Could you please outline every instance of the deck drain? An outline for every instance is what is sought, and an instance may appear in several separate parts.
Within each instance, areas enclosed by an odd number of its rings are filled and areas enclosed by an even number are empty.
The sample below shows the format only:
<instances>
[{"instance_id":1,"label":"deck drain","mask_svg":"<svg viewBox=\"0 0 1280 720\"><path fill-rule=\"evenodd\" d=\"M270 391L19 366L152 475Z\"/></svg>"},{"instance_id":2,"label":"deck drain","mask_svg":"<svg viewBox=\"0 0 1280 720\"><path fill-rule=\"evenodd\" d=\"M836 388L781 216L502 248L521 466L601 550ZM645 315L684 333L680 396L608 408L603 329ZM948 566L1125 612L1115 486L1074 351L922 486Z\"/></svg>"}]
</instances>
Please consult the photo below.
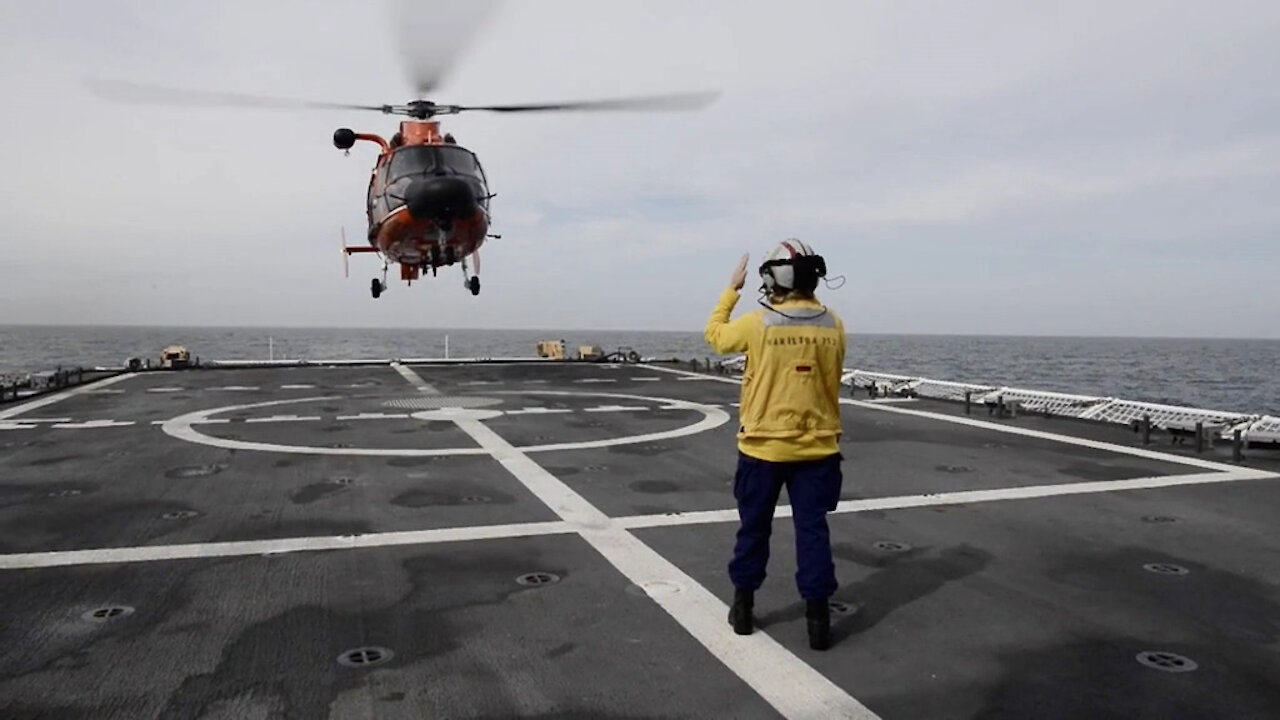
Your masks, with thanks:
<instances>
[{"instance_id":1,"label":"deck drain","mask_svg":"<svg viewBox=\"0 0 1280 720\"><path fill-rule=\"evenodd\" d=\"M1150 515L1142 517L1142 521L1148 523L1153 523L1157 524L1162 523L1173 523L1178 521L1178 519L1171 516Z\"/></svg>"},{"instance_id":2,"label":"deck drain","mask_svg":"<svg viewBox=\"0 0 1280 720\"><path fill-rule=\"evenodd\" d=\"M387 662L395 655L390 649L379 647L363 647L346 651L339 655L337 662L342 665L349 667L369 667Z\"/></svg>"},{"instance_id":3,"label":"deck drain","mask_svg":"<svg viewBox=\"0 0 1280 720\"><path fill-rule=\"evenodd\" d=\"M200 514L196 511L190 510L180 510L178 511L174 511L166 512L161 515L161 519L171 520L188 519L196 517Z\"/></svg>"},{"instance_id":4,"label":"deck drain","mask_svg":"<svg viewBox=\"0 0 1280 720\"><path fill-rule=\"evenodd\" d=\"M968 473L973 471L972 468L958 465L939 465L935 467L935 469L942 472L957 474L962 473Z\"/></svg>"},{"instance_id":5,"label":"deck drain","mask_svg":"<svg viewBox=\"0 0 1280 720\"><path fill-rule=\"evenodd\" d=\"M531 586L539 586L558 582L560 577L552 573L536 572L523 575L516 578L516 582L522 585Z\"/></svg>"},{"instance_id":6,"label":"deck drain","mask_svg":"<svg viewBox=\"0 0 1280 720\"><path fill-rule=\"evenodd\" d=\"M1177 575L1185 575L1190 572L1187 568L1177 565L1166 563L1150 563L1143 566L1145 570L1158 574Z\"/></svg>"},{"instance_id":7,"label":"deck drain","mask_svg":"<svg viewBox=\"0 0 1280 720\"><path fill-rule=\"evenodd\" d=\"M99 623L103 623L116 618L126 616L131 614L135 611L132 607L124 606L108 606L95 609L82 614L81 618L87 621Z\"/></svg>"},{"instance_id":8,"label":"deck drain","mask_svg":"<svg viewBox=\"0 0 1280 720\"><path fill-rule=\"evenodd\" d=\"M381 404L385 407L412 410L430 410L448 408L461 408L466 409L487 407L503 403L501 399L477 396L429 396L425 397L389 400Z\"/></svg>"},{"instance_id":9,"label":"deck drain","mask_svg":"<svg viewBox=\"0 0 1280 720\"><path fill-rule=\"evenodd\" d=\"M845 602L832 600L827 603L831 612L842 615L853 613L853 606Z\"/></svg>"},{"instance_id":10,"label":"deck drain","mask_svg":"<svg viewBox=\"0 0 1280 720\"><path fill-rule=\"evenodd\" d=\"M1198 669L1198 664L1189 658L1173 653L1158 651L1143 651L1136 656L1138 662L1148 667L1166 672L1189 672Z\"/></svg>"},{"instance_id":11,"label":"deck drain","mask_svg":"<svg viewBox=\"0 0 1280 720\"><path fill-rule=\"evenodd\" d=\"M76 489L65 489L50 492L46 495L49 497L69 497L81 495L83 491Z\"/></svg>"},{"instance_id":12,"label":"deck drain","mask_svg":"<svg viewBox=\"0 0 1280 720\"><path fill-rule=\"evenodd\" d=\"M479 504L492 502L492 497L481 495L469 495L462 497L462 503L471 504Z\"/></svg>"},{"instance_id":13,"label":"deck drain","mask_svg":"<svg viewBox=\"0 0 1280 720\"><path fill-rule=\"evenodd\" d=\"M891 552L902 552L910 549L910 546L905 544L891 541L879 541L873 544L876 549Z\"/></svg>"}]
</instances>

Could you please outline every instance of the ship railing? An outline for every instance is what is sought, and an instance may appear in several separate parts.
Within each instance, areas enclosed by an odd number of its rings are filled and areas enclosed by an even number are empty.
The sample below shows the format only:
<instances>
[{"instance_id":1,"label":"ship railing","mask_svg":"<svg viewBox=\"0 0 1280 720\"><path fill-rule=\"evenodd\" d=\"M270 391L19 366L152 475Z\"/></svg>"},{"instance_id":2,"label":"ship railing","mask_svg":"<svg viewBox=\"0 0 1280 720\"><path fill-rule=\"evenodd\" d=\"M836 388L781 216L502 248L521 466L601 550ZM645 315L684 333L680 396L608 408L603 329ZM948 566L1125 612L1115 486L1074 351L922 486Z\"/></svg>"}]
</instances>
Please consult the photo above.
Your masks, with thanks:
<instances>
[{"instance_id":1,"label":"ship railing","mask_svg":"<svg viewBox=\"0 0 1280 720\"><path fill-rule=\"evenodd\" d=\"M744 372L746 365L746 355L740 355L733 357L720 360L717 364L722 370L734 372Z\"/></svg>"},{"instance_id":2,"label":"ship railing","mask_svg":"<svg viewBox=\"0 0 1280 720\"><path fill-rule=\"evenodd\" d=\"M1194 432L1197 426L1225 440L1233 440L1237 431L1244 442L1280 443L1280 417L1265 415L1230 412L1129 400L1111 397L1078 395L1021 388L945 381L915 376L899 375L852 368L843 374L841 383L853 390L860 388L874 389L879 394L957 401L969 400L976 403L1006 406L1016 403L1019 408L1037 413L1126 425L1136 430L1146 421L1151 427L1177 432Z\"/></svg>"}]
</instances>

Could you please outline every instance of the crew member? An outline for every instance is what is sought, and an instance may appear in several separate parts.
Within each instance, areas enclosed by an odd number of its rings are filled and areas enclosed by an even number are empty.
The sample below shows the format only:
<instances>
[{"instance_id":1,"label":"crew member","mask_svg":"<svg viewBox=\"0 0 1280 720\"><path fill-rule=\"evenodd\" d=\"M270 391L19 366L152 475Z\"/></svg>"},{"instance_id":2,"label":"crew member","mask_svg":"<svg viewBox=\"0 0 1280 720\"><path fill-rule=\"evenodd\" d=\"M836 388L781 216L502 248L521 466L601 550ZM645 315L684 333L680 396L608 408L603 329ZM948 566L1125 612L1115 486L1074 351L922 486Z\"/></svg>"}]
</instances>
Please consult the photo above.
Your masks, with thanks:
<instances>
[{"instance_id":1,"label":"crew member","mask_svg":"<svg viewBox=\"0 0 1280 720\"><path fill-rule=\"evenodd\" d=\"M735 591L728 619L737 634L752 633L754 594L765 580L773 514L784 485L793 511L798 570L794 581L805 603L810 648L824 651L830 644L828 599L837 588L826 514L836 508L842 488L841 423L839 397L846 344L843 323L836 313L818 302L814 293L819 279L826 276L825 261L806 244L792 238L779 244L757 269L762 280L760 308L729 321L745 281L748 256L744 255L731 277L730 286L723 291L705 329L705 339L718 354L746 353L746 364L741 389L734 494L741 522L728 572Z\"/></svg>"}]
</instances>

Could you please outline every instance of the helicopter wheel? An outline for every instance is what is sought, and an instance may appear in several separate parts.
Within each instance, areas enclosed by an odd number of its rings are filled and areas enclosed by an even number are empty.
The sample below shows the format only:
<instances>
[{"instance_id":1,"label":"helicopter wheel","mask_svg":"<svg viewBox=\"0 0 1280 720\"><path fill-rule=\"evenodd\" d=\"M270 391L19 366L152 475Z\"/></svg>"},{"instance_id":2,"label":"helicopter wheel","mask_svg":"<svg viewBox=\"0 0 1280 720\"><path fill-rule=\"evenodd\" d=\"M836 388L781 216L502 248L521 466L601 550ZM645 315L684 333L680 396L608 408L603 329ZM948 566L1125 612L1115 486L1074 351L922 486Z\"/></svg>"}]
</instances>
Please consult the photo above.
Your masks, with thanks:
<instances>
[{"instance_id":1,"label":"helicopter wheel","mask_svg":"<svg viewBox=\"0 0 1280 720\"><path fill-rule=\"evenodd\" d=\"M478 295L480 290L480 280L478 276L472 276L468 282L468 288L472 295Z\"/></svg>"},{"instance_id":2,"label":"helicopter wheel","mask_svg":"<svg viewBox=\"0 0 1280 720\"><path fill-rule=\"evenodd\" d=\"M379 298L384 288L381 282L375 277L371 282L371 294L374 299Z\"/></svg>"}]
</instances>

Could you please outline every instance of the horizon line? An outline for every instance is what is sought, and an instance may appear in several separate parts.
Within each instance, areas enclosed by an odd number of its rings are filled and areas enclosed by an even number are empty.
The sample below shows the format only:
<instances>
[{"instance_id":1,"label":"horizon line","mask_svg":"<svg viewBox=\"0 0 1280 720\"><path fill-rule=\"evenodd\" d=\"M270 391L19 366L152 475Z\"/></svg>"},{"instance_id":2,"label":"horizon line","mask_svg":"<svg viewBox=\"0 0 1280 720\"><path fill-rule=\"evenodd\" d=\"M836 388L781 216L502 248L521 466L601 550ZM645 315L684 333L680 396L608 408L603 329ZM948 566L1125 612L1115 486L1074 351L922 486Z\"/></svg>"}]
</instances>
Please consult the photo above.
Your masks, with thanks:
<instances>
[{"instance_id":1,"label":"horizon line","mask_svg":"<svg viewBox=\"0 0 1280 720\"><path fill-rule=\"evenodd\" d=\"M509 332L559 334L605 333L690 334L702 335L703 330L697 329L587 328L469 327L423 327L376 325L332 326L302 324L298 325L208 324L176 325L164 324L102 323L90 324L78 323L0 322L0 328L75 328L79 329L106 328L137 329L230 330L244 331L264 330L389 331L442 333L453 332ZM1280 341L1280 336L1182 335L1146 335L1112 334L975 332L879 331L849 331L847 336L912 337L1013 338L1020 339L1088 339L1155 340L1191 340Z\"/></svg>"}]
</instances>

